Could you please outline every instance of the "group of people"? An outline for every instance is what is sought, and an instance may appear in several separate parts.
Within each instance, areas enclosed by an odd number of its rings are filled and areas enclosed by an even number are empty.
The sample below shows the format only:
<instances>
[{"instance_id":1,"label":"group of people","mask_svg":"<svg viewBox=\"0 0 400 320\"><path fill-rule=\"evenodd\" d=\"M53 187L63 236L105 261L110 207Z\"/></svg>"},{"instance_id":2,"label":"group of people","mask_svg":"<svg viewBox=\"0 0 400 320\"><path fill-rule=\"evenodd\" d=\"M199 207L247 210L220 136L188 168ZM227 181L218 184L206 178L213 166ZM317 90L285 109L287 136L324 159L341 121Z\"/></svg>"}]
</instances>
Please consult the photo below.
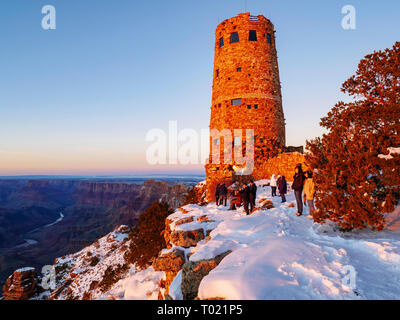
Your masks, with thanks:
<instances>
[{"instance_id":1,"label":"group of people","mask_svg":"<svg viewBox=\"0 0 400 320\"><path fill-rule=\"evenodd\" d=\"M301 216L303 213L303 204L309 207L309 214L311 218L315 211L314 202L315 188L312 171L303 172L301 164L298 164L295 169L295 173L293 177L293 182L291 187L294 191L297 205L297 216ZM232 190L230 194L230 206L229 210L234 210L242 204L247 216L254 210L257 190L257 187L253 180L249 184L243 183L239 190ZM271 193L272 197L277 196L277 189L282 200L282 203L286 202L287 186L287 182L285 176L278 175L277 178L274 173L270 178ZM217 185L215 194L217 206L222 205L227 206L228 190L224 182Z\"/></svg>"},{"instance_id":2,"label":"group of people","mask_svg":"<svg viewBox=\"0 0 400 320\"><path fill-rule=\"evenodd\" d=\"M314 213L315 209L314 205L315 187L312 177L312 171L303 172L301 164L298 164L295 169L295 173L293 177L293 182L291 186L294 191L295 196L297 205L297 211L296 215L300 217L303 213L303 199L304 201L304 205L308 205L310 217ZM272 197L277 196L276 192L277 188L282 199L282 203L286 201L287 186L287 182L285 176L278 176L277 179L274 173L270 178L271 193Z\"/></svg>"},{"instance_id":3,"label":"group of people","mask_svg":"<svg viewBox=\"0 0 400 320\"><path fill-rule=\"evenodd\" d=\"M230 206L229 210L234 210L242 205L247 215L254 210L255 206L255 202L257 190L257 187L253 180L248 184L244 183L238 190L232 190L230 196ZM222 205L227 206L227 200L228 190L225 184L222 183L217 185L215 194L217 206Z\"/></svg>"}]
</instances>

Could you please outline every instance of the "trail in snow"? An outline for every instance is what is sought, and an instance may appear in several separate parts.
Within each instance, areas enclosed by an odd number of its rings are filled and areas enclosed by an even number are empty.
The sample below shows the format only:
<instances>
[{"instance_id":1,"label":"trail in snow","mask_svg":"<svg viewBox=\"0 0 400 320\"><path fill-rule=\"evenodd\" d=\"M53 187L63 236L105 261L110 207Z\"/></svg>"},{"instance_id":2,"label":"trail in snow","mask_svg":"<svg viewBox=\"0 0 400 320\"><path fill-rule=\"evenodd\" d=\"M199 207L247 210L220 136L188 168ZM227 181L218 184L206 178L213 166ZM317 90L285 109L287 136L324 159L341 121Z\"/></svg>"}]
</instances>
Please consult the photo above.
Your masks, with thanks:
<instances>
[{"instance_id":1,"label":"trail in snow","mask_svg":"<svg viewBox=\"0 0 400 320\"><path fill-rule=\"evenodd\" d=\"M205 230L212 229L210 241L200 241L197 246L185 251L193 253L189 259L193 261L211 258L228 250L234 251L202 280L199 290L199 297L203 299L219 297L230 299L400 299L400 235L398 231L389 230L380 232L362 231L343 233L335 229L333 224L315 224L312 220L307 218L308 206L301 217L295 216L296 208L287 206L290 202L295 204L294 194L290 191L287 197L288 202L282 204L280 197L270 197L270 187L261 187L265 182L259 181L257 199L272 199L275 209L257 211L249 216L245 216L242 208L236 211L230 211L225 207L217 207L213 202L205 207L190 205L183 207L190 212L184 216L197 216L206 215L216 222L208 223L194 222L177 226L171 225L173 228L187 230L199 228L199 223ZM177 220L182 217L182 213L176 212L170 218Z\"/></svg>"}]
</instances>

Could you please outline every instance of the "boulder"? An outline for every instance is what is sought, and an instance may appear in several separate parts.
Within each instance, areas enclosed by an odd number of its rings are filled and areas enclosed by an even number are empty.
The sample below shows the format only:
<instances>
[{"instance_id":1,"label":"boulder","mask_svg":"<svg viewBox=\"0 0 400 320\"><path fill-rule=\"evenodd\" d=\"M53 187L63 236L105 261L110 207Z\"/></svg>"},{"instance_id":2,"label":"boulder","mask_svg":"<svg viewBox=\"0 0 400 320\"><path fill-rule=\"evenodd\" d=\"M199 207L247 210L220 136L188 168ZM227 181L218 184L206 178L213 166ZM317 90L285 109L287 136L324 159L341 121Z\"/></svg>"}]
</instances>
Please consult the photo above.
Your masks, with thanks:
<instances>
[{"instance_id":1,"label":"boulder","mask_svg":"<svg viewBox=\"0 0 400 320\"><path fill-rule=\"evenodd\" d=\"M160 289L158 297L159 300L168 300L169 287L173 280L177 274L181 269L185 262L185 254L183 250L178 249L174 249L174 250L165 254L161 255L155 259L152 265L155 271L165 271L165 279L160 280Z\"/></svg>"},{"instance_id":2,"label":"boulder","mask_svg":"<svg viewBox=\"0 0 400 320\"><path fill-rule=\"evenodd\" d=\"M188 248L192 246L196 246L197 243L205 238L204 232L202 228L201 229L182 231L184 230L175 230L175 231L171 233L169 241L174 244L174 245L179 246L186 248Z\"/></svg>"},{"instance_id":3,"label":"boulder","mask_svg":"<svg viewBox=\"0 0 400 320\"><path fill-rule=\"evenodd\" d=\"M198 290L201 280L213 269L221 262L224 257L228 255L231 251L229 250L217 256L212 259L195 261L189 261L184 264L182 271L182 283L181 288L184 300L192 300L196 298L198 294Z\"/></svg>"},{"instance_id":4,"label":"boulder","mask_svg":"<svg viewBox=\"0 0 400 320\"><path fill-rule=\"evenodd\" d=\"M34 268L25 268L16 270L7 280L3 288L3 294L5 300L26 300L32 297L36 292L38 280L36 272Z\"/></svg>"},{"instance_id":5,"label":"boulder","mask_svg":"<svg viewBox=\"0 0 400 320\"><path fill-rule=\"evenodd\" d=\"M269 209L274 208L272 201L268 199L264 199L266 200L262 200L261 203L261 209Z\"/></svg>"},{"instance_id":6,"label":"boulder","mask_svg":"<svg viewBox=\"0 0 400 320\"><path fill-rule=\"evenodd\" d=\"M172 251L165 254L161 255L155 259L153 263L153 267L155 271L162 271L169 272L167 271L176 272L177 274L182 267L185 262L185 255L184 251L179 249L176 249Z\"/></svg>"}]
</instances>

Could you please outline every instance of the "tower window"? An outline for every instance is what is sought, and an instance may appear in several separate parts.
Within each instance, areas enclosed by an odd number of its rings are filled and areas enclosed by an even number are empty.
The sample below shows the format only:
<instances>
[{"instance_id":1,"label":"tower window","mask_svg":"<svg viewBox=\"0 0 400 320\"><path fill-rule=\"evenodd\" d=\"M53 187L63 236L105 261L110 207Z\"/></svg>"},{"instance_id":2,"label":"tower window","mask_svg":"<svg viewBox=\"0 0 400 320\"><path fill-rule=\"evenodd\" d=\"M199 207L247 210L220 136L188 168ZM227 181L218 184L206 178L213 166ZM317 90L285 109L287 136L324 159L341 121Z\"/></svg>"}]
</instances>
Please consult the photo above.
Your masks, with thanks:
<instances>
[{"instance_id":1,"label":"tower window","mask_svg":"<svg viewBox=\"0 0 400 320\"><path fill-rule=\"evenodd\" d=\"M267 42L270 44L272 44L272 38L270 33L267 33Z\"/></svg>"},{"instance_id":2,"label":"tower window","mask_svg":"<svg viewBox=\"0 0 400 320\"><path fill-rule=\"evenodd\" d=\"M258 105L256 105L258 104L254 105L254 109L258 109Z\"/></svg>"},{"instance_id":3,"label":"tower window","mask_svg":"<svg viewBox=\"0 0 400 320\"><path fill-rule=\"evenodd\" d=\"M257 35L256 30L250 30L249 33L249 41L257 41Z\"/></svg>"},{"instance_id":4,"label":"tower window","mask_svg":"<svg viewBox=\"0 0 400 320\"><path fill-rule=\"evenodd\" d=\"M219 69L216 69L216 78L219 77Z\"/></svg>"},{"instance_id":5,"label":"tower window","mask_svg":"<svg viewBox=\"0 0 400 320\"><path fill-rule=\"evenodd\" d=\"M224 40L222 36L219 40L219 44L220 48L224 46Z\"/></svg>"},{"instance_id":6,"label":"tower window","mask_svg":"<svg viewBox=\"0 0 400 320\"><path fill-rule=\"evenodd\" d=\"M232 34L231 32L230 43L234 43L239 42L239 37L238 32L233 32Z\"/></svg>"},{"instance_id":7,"label":"tower window","mask_svg":"<svg viewBox=\"0 0 400 320\"><path fill-rule=\"evenodd\" d=\"M239 66L236 70L237 72L241 72L242 70L241 66L240 68Z\"/></svg>"},{"instance_id":8,"label":"tower window","mask_svg":"<svg viewBox=\"0 0 400 320\"><path fill-rule=\"evenodd\" d=\"M235 99L231 100L231 104L234 105L241 105L241 99L239 98L240 99Z\"/></svg>"},{"instance_id":9,"label":"tower window","mask_svg":"<svg viewBox=\"0 0 400 320\"><path fill-rule=\"evenodd\" d=\"M247 109L251 109L251 105L247 105Z\"/></svg>"}]
</instances>

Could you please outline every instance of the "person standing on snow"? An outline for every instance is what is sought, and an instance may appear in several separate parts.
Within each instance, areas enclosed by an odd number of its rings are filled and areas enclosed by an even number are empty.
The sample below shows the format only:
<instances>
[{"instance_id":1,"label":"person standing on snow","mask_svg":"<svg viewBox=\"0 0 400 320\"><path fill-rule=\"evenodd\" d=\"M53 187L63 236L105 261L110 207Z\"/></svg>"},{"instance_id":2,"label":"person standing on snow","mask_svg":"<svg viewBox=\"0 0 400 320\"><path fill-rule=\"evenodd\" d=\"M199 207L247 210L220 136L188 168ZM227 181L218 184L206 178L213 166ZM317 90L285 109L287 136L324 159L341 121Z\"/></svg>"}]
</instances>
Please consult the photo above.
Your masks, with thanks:
<instances>
[{"instance_id":1,"label":"person standing on snow","mask_svg":"<svg viewBox=\"0 0 400 320\"><path fill-rule=\"evenodd\" d=\"M271 191L271 195L272 197L276 196L277 182L275 174L272 174L270 181Z\"/></svg>"},{"instance_id":2,"label":"person standing on snow","mask_svg":"<svg viewBox=\"0 0 400 320\"><path fill-rule=\"evenodd\" d=\"M257 187L254 181L250 181L249 191L250 199L250 212L252 212L255 207L255 203L257 191Z\"/></svg>"},{"instance_id":3,"label":"person standing on snow","mask_svg":"<svg viewBox=\"0 0 400 320\"><path fill-rule=\"evenodd\" d=\"M315 185L312 176L312 172L307 170L306 175L306 179L304 185L304 201L305 205L308 205L309 209L309 216L312 217L315 211L314 203L315 189Z\"/></svg>"},{"instance_id":4,"label":"person standing on snow","mask_svg":"<svg viewBox=\"0 0 400 320\"><path fill-rule=\"evenodd\" d=\"M216 201L216 205L219 206L220 189L220 184L217 184L215 194Z\"/></svg>"},{"instance_id":5,"label":"person standing on snow","mask_svg":"<svg viewBox=\"0 0 400 320\"><path fill-rule=\"evenodd\" d=\"M286 202L286 198L285 195L287 192L287 183L284 175L278 179L278 187L280 195L282 199L282 203Z\"/></svg>"},{"instance_id":6,"label":"person standing on snow","mask_svg":"<svg viewBox=\"0 0 400 320\"><path fill-rule=\"evenodd\" d=\"M249 211L250 195L250 191L249 187L245 184L243 184L243 186L241 190L240 189L240 194L244 209L246 213L246 215L249 215Z\"/></svg>"},{"instance_id":7,"label":"person standing on snow","mask_svg":"<svg viewBox=\"0 0 400 320\"><path fill-rule=\"evenodd\" d=\"M302 169L301 165L297 165L295 169L295 174L293 177L292 189L293 189L295 194L297 205L297 211L296 215L301 217L303 210L303 202L302 195L303 187L305 179L305 176Z\"/></svg>"},{"instance_id":8,"label":"person standing on snow","mask_svg":"<svg viewBox=\"0 0 400 320\"><path fill-rule=\"evenodd\" d=\"M278 175L277 182L278 192L279 190L279 186L281 178L281 175Z\"/></svg>"},{"instance_id":9,"label":"person standing on snow","mask_svg":"<svg viewBox=\"0 0 400 320\"><path fill-rule=\"evenodd\" d=\"M227 198L228 190L225 184L226 183L222 183L220 186L220 195L221 197L220 204L226 206L227 204Z\"/></svg>"}]
</instances>

